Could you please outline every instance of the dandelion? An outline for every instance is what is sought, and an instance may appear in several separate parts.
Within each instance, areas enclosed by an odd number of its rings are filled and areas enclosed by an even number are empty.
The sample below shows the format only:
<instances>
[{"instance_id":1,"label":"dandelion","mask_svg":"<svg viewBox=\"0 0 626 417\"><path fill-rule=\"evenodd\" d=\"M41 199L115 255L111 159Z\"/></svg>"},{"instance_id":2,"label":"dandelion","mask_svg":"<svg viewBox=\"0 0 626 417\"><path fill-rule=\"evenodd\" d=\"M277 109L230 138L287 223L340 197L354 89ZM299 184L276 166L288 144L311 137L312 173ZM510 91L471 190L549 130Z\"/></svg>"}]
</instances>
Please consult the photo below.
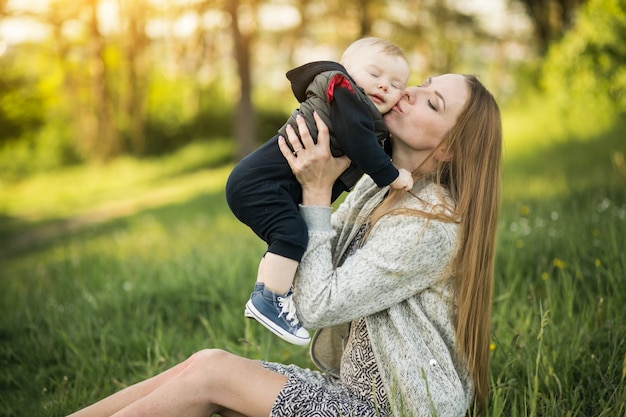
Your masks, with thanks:
<instances>
[{"instance_id":1,"label":"dandelion","mask_svg":"<svg viewBox=\"0 0 626 417\"><path fill-rule=\"evenodd\" d=\"M594 262L594 263L596 267L600 267L601 265L601 260L597 258L596 258Z\"/></svg>"},{"instance_id":2,"label":"dandelion","mask_svg":"<svg viewBox=\"0 0 626 417\"><path fill-rule=\"evenodd\" d=\"M495 343L490 343L489 348L490 351L495 351L496 347Z\"/></svg>"},{"instance_id":3,"label":"dandelion","mask_svg":"<svg viewBox=\"0 0 626 417\"><path fill-rule=\"evenodd\" d=\"M520 207L520 215L523 216L527 216L530 212L530 208L527 206L524 205Z\"/></svg>"},{"instance_id":4,"label":"dandelion","mask_svg":"<svg viewBox=\"0 0 626 417\"><path fill-rule=\"evenodd\" d=\"M547 281L549 277L549 274L547 272L543 272L541 275L541 279L544 281Z\"/></svg>"},{"instance_id":5,"label":"dandelion","mask_svg":"<svg viewBox=\"0 0 626 417\"><path fill-rule=\"evenodd\" d=\"M552 211L550 216L553 221L554 221L558 220L559 216L559 213L556 211Z\"/></svg>"},{"instance_id":6,"label":"dandelion","mask_svg":"<svg viewBox=\"0 0 626 417\"><path fill-rule=\"evenodd\" d=\"M564 269L566 266L567 265L565 261L558 259L560 258L555 258L553 261L553 265L558 268L560 269Z\"/></svg>"},{"instance_id":7,"label":"dandelion","mask_svg":"<svg viewBox=\"0 0 626 417\"><path fill-rule=\"evenodd\" d=\"M522 248L524 247L524 243L523 240L519 239L516 242L516 247L521 249Z\"/></svg>"}]
</instances>

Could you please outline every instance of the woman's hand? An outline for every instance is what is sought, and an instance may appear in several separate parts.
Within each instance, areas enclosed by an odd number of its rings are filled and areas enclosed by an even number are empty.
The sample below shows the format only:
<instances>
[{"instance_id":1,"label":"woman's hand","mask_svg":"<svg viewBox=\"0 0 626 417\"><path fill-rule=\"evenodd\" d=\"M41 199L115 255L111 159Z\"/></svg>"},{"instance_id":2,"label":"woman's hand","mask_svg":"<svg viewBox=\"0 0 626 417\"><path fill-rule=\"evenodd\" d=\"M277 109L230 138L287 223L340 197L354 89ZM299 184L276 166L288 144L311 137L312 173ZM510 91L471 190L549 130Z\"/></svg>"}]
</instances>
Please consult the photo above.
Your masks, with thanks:
<instances>
[{"instance_id":1,"label":"woman's hand","mask_svg":"<svg viewBox=\"0 0 626 417\"><path fill-rule=\"evenodd\" d=\"M350 160L344 156L335 159L330 152L328 128L318 115L314 113L315 120L318 130L317 144L314 143L303 118L298 114L297 121L300 137L299 139L292 127L287 125L287 136L294 152L287 145L285 139L281 137L278 142L281 152L288 162L292 170L302 187L302 205L329 206L331 202L332 188L334 183L340 174L348 168Z\"/></svg>"}]
</instances>

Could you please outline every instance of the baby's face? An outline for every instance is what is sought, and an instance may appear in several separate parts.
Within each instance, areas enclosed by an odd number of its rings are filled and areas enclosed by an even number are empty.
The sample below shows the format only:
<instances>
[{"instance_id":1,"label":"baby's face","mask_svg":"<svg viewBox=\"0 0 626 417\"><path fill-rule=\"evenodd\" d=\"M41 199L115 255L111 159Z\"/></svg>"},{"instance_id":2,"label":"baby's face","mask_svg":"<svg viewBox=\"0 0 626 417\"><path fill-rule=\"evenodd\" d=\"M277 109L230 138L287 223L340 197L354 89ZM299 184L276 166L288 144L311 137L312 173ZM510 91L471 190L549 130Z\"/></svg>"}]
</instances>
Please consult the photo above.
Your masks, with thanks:
<instances>
[{"instance_id":1,"label":"baby's face","mask_svg":"<svg viewBox=\"0 0 626 417\"><path fill-rule=\"evenodd\" d=\"M343 64L358 86L362 88L380 112L385 115L402 97L409 74L409 66L403 58L391 56L378 47L368 47L355 50L344 60Z\"/></svg>"}]
</instances>

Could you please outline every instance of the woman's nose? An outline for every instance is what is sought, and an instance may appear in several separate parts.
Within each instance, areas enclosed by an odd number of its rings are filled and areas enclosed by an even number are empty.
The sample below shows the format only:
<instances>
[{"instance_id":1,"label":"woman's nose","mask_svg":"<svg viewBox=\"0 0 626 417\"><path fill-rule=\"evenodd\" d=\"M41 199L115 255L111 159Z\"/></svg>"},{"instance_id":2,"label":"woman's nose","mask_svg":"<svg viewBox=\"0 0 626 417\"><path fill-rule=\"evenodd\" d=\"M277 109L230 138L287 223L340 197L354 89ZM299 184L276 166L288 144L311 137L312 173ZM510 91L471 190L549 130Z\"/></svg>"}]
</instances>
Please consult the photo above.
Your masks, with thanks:
<instances>
[{"instance_id":1,"label":"woman's nose","mask_svg":"<svg viewBox=\"0 0 626 417\"><path fill-rule=\"evenodd\" d=\"M407 87L404 92L403 97L407 102L412 103L415 99L418 90L417 87Z\"/></svg>"}]
</instances>

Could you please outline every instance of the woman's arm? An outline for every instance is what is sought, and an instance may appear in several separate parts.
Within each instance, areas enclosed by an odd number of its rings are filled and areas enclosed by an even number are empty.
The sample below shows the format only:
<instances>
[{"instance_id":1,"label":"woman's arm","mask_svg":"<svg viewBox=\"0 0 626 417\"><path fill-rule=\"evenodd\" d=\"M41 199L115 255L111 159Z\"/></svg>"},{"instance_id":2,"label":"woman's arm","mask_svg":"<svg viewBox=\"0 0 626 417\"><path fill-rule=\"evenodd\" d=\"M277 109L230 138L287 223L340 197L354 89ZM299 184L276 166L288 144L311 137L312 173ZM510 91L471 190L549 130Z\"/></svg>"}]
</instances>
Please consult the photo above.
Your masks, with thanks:
<instances>
[{"instance_id":1,"label":"woman's arm","mask_svg":"<svg viewBox=\"0 0 626 417\"><path fill-rule=\"evenodd\" d=\"M293 155L285 143L279 142L282 151L303 188L303 204L301 212L309 228L309 244L298 270L296 282L298 292L295 298L301 320L306 327L317 328L344 322L380 311L408 298L430 286L444 277L455 249L456 225L409 215L389 215L382 218L371 231L365 244L339 268L334 267L332 242L335 232L331 226L330 191L334 180L344 167L338 159L332 158L328 146L328 130L318 118L319 133L317 146L311 140L303 120L299 123L302 145L293 131L288 131L289 140L296 151L303 145L307 148ZM354 192L365 192L360 189Z\"/></svg>"},{"instance_id":2,"label":"woman's arm","mask_svg":"<svg viewBox=\"0 0 626 417\"><path fill-rule=\"evenodd\" d=\"M300 140L290 126L287 127L288 139L295 152L291 152L283 137L279 138L279 146L284 157L285 157L302 187L302 204L306 206L331 206L332 186L341 173L348 168L350 161L347 157L334 158L330 150L328 129L319 116L314 112L315 119L318 129L318 141L317 146L310 135L303 117L299 115L296 118L300 135Z\"/></svg>"},{"instance_id":3,"label":"woman's arm","mask_svg":"<svg viewBox=\"0 0 626 417\"><path fill-rule=\"evenodd\" d=\"M454 254L457 229L457 225L410 215L391 215L383 217L370 232L364 245L348 258L341 267L333 268L331 242L334 232L320 214L316 207L303 207L301 211L310 228L308 248L299 266L296 278L297 289L296 304L303 325L309 329L326 327L376 313L399 303L435 285L449 274L448 267Z\"/></svg>"}]
</instances>

